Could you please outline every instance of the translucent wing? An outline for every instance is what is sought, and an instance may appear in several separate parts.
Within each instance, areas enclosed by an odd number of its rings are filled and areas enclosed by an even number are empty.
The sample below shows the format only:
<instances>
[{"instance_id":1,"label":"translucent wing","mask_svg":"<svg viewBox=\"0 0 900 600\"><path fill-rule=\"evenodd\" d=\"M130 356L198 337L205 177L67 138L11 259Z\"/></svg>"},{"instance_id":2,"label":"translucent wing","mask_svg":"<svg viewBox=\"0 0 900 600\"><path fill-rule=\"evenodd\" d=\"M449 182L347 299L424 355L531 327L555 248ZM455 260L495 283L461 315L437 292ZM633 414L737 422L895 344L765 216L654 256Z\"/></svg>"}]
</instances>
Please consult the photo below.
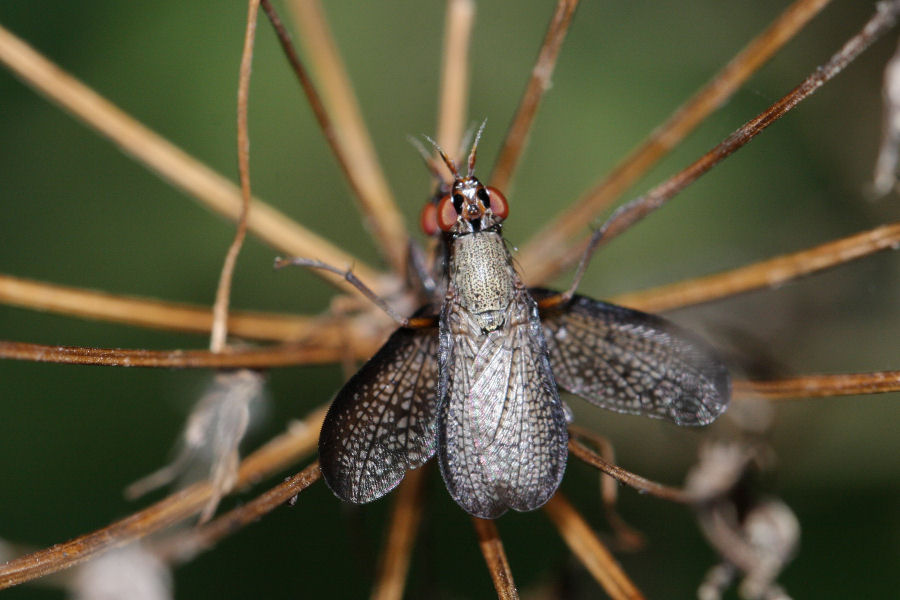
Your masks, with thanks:
<instances>
[{"instance_id":1,"label":"translucent wing","mask_svg":"<svg viewBox=\"0 0 900 600\"><path fill-rule=\"evenodd\" d=\"M399 484L407 470L422 466L435 452L436 435L438 330L431 329L398 329L381 348L340 390L328 410L319 438L319 457L321 471L330 489L342 500L355 503L365 503L381 497Z\"/></svg>"},{"instance_id":2,"label":"translucent wing","mask_svg":"<svg viewBox=\"0 0 900 600\"><path fill-rule=\"evenodd\" d=\"M568 438L565 416L551 369L535 303L525 290L516 293L503 328L486 334L470 320L468 313L456 303L446 301L441 318L441 331L438 439L440 468L448 490L456 502L472 515L483 518L496 518L510 508L520 511L532 510L544 504L555 492L564 473Z\"/></svg>"},{"instance_id":3,"label":"translucent wing","mask_svg":"<svg viewBox=\"0 0 900 600\"><path fill-rule=\"evenodd\" d=\"M601 407L614 411L666 419L681 425L708 425L724 411L730 398L730 377L724 365L705 343L660 317L576 295L568 306L548 311L541 317L554 375L560 387ZM531 292L538 298L554 294L547 290L536 289Z\"/></svg>"}]
</instances>

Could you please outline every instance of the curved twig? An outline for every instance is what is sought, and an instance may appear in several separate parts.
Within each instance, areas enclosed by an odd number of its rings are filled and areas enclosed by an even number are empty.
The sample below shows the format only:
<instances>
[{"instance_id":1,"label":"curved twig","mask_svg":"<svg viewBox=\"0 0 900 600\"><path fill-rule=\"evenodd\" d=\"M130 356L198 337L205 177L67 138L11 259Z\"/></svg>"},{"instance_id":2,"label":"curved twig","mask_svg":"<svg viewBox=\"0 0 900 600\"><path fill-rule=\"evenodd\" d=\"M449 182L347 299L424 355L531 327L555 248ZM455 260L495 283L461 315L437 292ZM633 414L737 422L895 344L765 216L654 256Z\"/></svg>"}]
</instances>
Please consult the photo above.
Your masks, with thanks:
<instances>
[{"instance_id":1,"label":"curved twig","mask_svg":"<svg viewBox=\"0 0 900 600\"><path fill-rule=\"evenodd\" d=\"M575 426L570 426L569 430L573 434L569 441L569 449L570 453L581 460L640 492L649 494L665 500L686 504L692 501L691 496L683 490L652 481L606 461L603 457L586 446L576 438L581 437L590 438L594 436L585 429Z\"/></svg>"},{"instance_id":2,"label":"curved twig","mask_svg":"<svg viewBox=\"0 0 900 600\"><path fill-rule=\"evenodd\" d=\"M251 192L249 162L249 136L247 120L247 109L249 97L249 87L259 4L259 0L250 0L240 70L237 107L237 146L242 203L235 236L227 251L220 276L213 308L213 321L210 342L210 351L221 352L224 348L227 334L228 312L233 274L237 258L246 235L247 221L251 200Z\"/></svg>"}]
</instances>

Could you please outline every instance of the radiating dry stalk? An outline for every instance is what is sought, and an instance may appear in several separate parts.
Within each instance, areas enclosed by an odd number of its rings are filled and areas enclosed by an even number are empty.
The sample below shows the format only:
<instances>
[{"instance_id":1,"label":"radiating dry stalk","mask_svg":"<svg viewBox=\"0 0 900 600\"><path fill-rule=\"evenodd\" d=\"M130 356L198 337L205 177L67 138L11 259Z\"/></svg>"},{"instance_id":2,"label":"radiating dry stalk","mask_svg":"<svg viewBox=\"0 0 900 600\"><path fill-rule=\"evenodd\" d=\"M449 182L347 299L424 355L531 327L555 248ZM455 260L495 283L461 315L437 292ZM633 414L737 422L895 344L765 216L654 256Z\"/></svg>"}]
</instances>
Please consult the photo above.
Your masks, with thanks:
<instances>
[{"instance_id":1,"label":"radiating dry stalk","mask_svg":"<svg viewBox=\"0 0 900 600\"><path fill-rule=\"evenodd\" d=\"M637 550L644 546L645 540L642 533L628 524L618 512L616 505L618 500L618 481L611 476L601 471L601 496L607 521L615 534L616 541L620 549ZM608 464L612 465L616 464L614 447L608 439L602 436L591 433L589 437L598 449L600 455ZM580 432L585 431L580 428L575 428Z\"/></svg>"},{"instance_id":2,"label":"radiating dry stalk","mask_svg":"<svg viewBox=\"0 0 900 600\"><path fill-rule=\"evenodd\" d=\"M569 426L573 435L569 441L569 451L575 457L609 475L620 482L637 490L669 501L681 503L689 503L692 498L683 490L655 482L640 476L607 461L601 456L583 444L577 437L593 438L592 434L586 430L575 426Z\"/></svg>"},{"instance_id":3,"label":"radiating dry stalk","mask_svg":"<svg viewBox=\"0 0 900 600\"><path fill-rule=\"evenodd\" d=\"M112 294L104 292L47 283L0 274L0 303L35 310L143 327L199 333L210 333L213 319L211 310L205 306ZM316 339L320 336L337 338L346 336L346 323L342 321L274 313L236 311L229 315L228 328L233 334L246 339L281 341L296 341L309 338Z\"/></svg>"},{"instance_id":4,"label":"radiating dry stalk","mask_svg":"<svg viewBox=\"0 0 900 600\"><path fill-rule=\"evenodd\" d=\"M59 68L4 28L0 26L0 59L26 83L112 141L126 153L173 185L201 202L206 206L232 220L238 220L242 202L240 191L233 183L135 120L104 98ZM334 264L353 264L355 272L364 280L380 289L381 277L365 263L303 227L260 200L254 199L248 221L248 228L265 242L282 251L294 255L313 256ZM351 289L344 283L324 274L327 279L343 289Z\"/></svg>"},{"instance_id":5,"label":"radiating dry stalk","mask_svg":"<svg viewBox=\"0 0 900 600\"><path fill-rule=\"evenodd\" d=\"M491 576L499 600L517 600L519 596L499 533L493 520L482 519L475 517L471 517L478 537L479 545Z\"/></svg>"},{"instance_id":6,"label":"radiating dry stalk","mask_svg":"<svg viewBox=\"0 0 900 600\"><path fill-rule=\"evenodd\" d=\"M578 252L568 253L572 241L581 238L585 232L585 224L590 222L617 199L655 164L738 90L742 84L789 41L827 4L829 0L797 0L750 43L689 100L679 108L643 142L614 168L608 175L568 209L539 231L522 247L518 258L530 280L536 282L548 281L567 265L577 260Z\"/></svg>"},{"instance_id":7,"label":"radiating dry stalk","mask_svg":"<svg viewBox=\"0 0 900 600\"><path fill-rule=\"evenodd\" d=\"M454 154L460 149L467 111L469 77L468 72L469 53L471 34L476 8L473 0L447 0L441 71L441 76L436 139L439 145Z\"/></svg>"},{"instance_id":8,"label":"radiating dry stalk","mask_svg":"<svg viewBox=\"0 0 900 600\"><path fill-rule=\"evenodd\" d=\"M247 356L242 356L243 351L237 351L217 357L224 362L211 362L203 363L202 361L211 358L210 353L190 352L172 353L154 353L143 351L121 351L85 348L79 349L70 349L26 344L4 343L0 342L0 357L4 351L18 352L32 360L37 360L37 356L55 356L65 361L67 354L88 364L138 364L142 357L147 359L146 366L248 366L248 363L236 362L226 363L236 357L253 361L250 365L261 366L278 366L282 364L293 364L290 360L312 361L326 360L330 362L337 359L330 356L331 349L325 347L281 348L277 347L245 352ZM721 274L709 277L709 281L692 283L687 281L689 292L680 291L679 300L673 300L670 292L657 292L658 296L654 296L651 291L645 294L643 302L651 302L658 298L663 298L662 302L702 302L752 289L754 285L758 286L771 284L763 283L773 277L784 277L777 281L783 281L862 256L855 252L866 253L882 249L891 245L880 240L859 241L860 246L850 244L843 250L833 248L827 251L823 249L827 246L839 244L847 240L841 240L799 253L770 260L760 264L745 267L742 274L737 274L739 270L732 272L730 284L726 285L722 283L728 274ZM760 393L769 397L785 397L797 395L828 395L832 392L837 393L873 393L881 391L892 391L900 389L900 374L895 371L869 374L852 374L824 376L813 376L773 382L736 382L735 389L737 395ZM548 513L558 512L557 516L564 521L565 527L577 531L575 540L589 548L582 551L589 555L596 555L591 559L602 565L607 559L612 560L602 547L591 548L591 539L593 534L581 518L581 525L584 529L580 531L578 521L579 517L563 498L553 499L547 507ZM247 516L253 514L254 508L248 508L247 510L237 509L233 520L223 519L216 534L210 533L212 542L215 536L231 530L229 525L242 526L248 522ZM503 569L497 572L504 576L513 595L508 597L515 597L515 590L508 565L502 553L502 544L499 548ZM607 463L605 467L598 467L606 471L610 469L618 473L620 477L632 477L645 483L653 483ZM606 574L616 580L613 584L621 587L618 593L627 594L629 585L633 586L624 574L620 575L625 580L618 580L614 570L612 575ZM815 6L817 11L825 2L797 2L791 10L810 10ZM580 459L590 458L593 453L574 439L570 448L575 455L579 445L583 451ZM123 525L122 529L111 529L107 533L127 533L129 526ZM128 309L121 305L124 309L124 313L140 311L139 305L131 305ZM500 540L496 535L496 529L492 522L486 522L489 526L498 545ZM367 351L358 350L360 357L370 356L375 346ZM163 523L163 517L172 518L173 513L164 511L158 513L164 517L157 516ZM242 474L245 468L258 454L258 452L247 459L242 467ZM171 313L166 313L165 317L160 318L154 322L162 326ZM124 300L126 304L128 300L110 296L114 306ZM200 316L195 313L188 318L195 325ZM625 595L612 597L640 597L640 593L634 588L635 595ZM183 503L189 501L171 500L176 503L170 510L175 511L179 502ZM809 254L798 261L789 260L805 253ZM138 515L134 515L128 519L121 521L113 526L124 524ZM67 300L73 300L64 293L63 300L60 304L65 305ZM0 567L0 582L5 581L2 577L5 572ZM3 37L0 37L0 54L2 54ZM152 362L154 355L161 361L157 363ZM2 279L0 279L0 295L2 295ZM867 236L872 231L854 237ZM134 316L136 322L143 317ZM303 472L314 469L315 464ZM671 304L667 307L677 306L679 304ZM210 319L207 310L205 318ZM316 474L310 474L314 481ZM259 499L261 503L266 503L264 499ZM233 332L241 334L236 328ZM179 498L177 494L170 499ZM87 540L88 536L78 539ZM73 306L71 312L77 312ZM84 560L83 556L75 560ZM563 502L562 509L558 503ZM602 568L609 569L608 564ZM0 28L0 36L4 33ZM811 389L814 393L806 393ZM146 518L154 518L152 514ZM476 528L480 526L476 520ZM805 5L806 9L798 8ZM266 355L265 359L258 358ZM220 521L216 520L211 526ZM392 527L391 533L396 532ZM58 568L65 568L67 564ZM174 311L171 315L174 320ZM310 322L304 319L305 324ZM420 474L419 470L413 473ZM893 225L886 228L897 227ZM597 558L598 553L602 558ZM338 260L335 264L341 264ZM321 422L321 416L317 417ZM560 511L563 516L559 517ZM561 531L565 528L560 526ZM570 509L571 513L565 511Z\"/></svg>"},{"instance_id":9,"label":"radiating dry stalk","mask_svg":"<svg viewBox=\"0 0 900 600\"><path fill-rule=\"evenodd\" d=\"M771 381L734 381L734 397L760 397L772 399L783 399L794 398L798 399L853 395L867 395L900 391L900 370L863 373L853 373L801 376Z\"/></svg>"},{"instance_id":10,"label":"radiating dry stalk","mask_svg":"<svg viewBox=\"0 0 900 600\"><path fill-rule=\"evenodd\" d=\"M900 241L900 222L879 227L794 253L784 255L721 273L678 282L646 290L617 295L611 301L645 311L662 311L722 299L764 287L771 287L887 249L893 249ZM146 327L196 332L209 332L212 320L211 312L203 307L119 295L33 281L0 274L0 302L32 309ZM238 336L249 339L335 344L347 338L350 325L342 321L268 313L236 312L229 316L228 329Z\"/></svg>"},{"instance_id":11,"label":"radiating dry stalk","mask_svg":"<svg viewBox=\"0 0 900 600\"><path fill-rule=\"evenodd\" d=\"M423 467L408 472L395 494L394 505L388 527L386 540L381 555L371 596L372 600L400 600L403 596L412 553L422 516L424 476L428 469Z\"/></svg>"},{"instance_id":12,"label":"radiating dry stalk","mask_svg":"<svg viewBox=\"0 0 900 600\"><path fill-rule=\"evenodd\" d=\"M900 2L882 2L877 5L876 13L864 26L860 32L843 45L841 49L824 65L819 67L798 86L757 116L749 121L693 163L647 193L618 208L577 252L581 259L575 277L577 282L583 274L590 254L599 246L607 243L648 215L658 209L710 170L750 141L833 78L881 36L895 25L900 9ZM529 272L528 280L537 281L540 275Z\"/></svg>"},{"instance_id":13,"label":"radiating dry stalk","mask_svg":"<svg viewBox=\"0 0 900 600\"><path fill-rule=\"evenodd\" d=\"M245 38L240 67L237 108L237 148L242 200L235 237L228 249L222 269L213 307L213 323L210 342L210 351L221 352L225 347L231 286L235 264L246 235L247 221L252 196L251 191L249 165L249 137L247 117L250 78L259 4L259 0L249 0Z\"/></svg>"},{"instance_id":14,"label":"radiating dry stalk","mask_svg":"<svg viewBox=\"0 0 900 600\"><path fill-rule=\"evenodd\" d=\"M207 550L226 537L255 522L270 512L292 500L301 492L321 478L318 460L304 469L253 499L231 510L200 526L175 535L154 550L168 562L181 562L193 558L197 553Z\"/></svg>"},{"instance_id":15,"label":"radiating dry stalk","mask_svg":"<svg viewBox=\"0 0 900 600\"><path fill-rule=\"evenodd\" d=\"M334 364L350 352L363 357L371 356L377 350L378 342L362 346L357 345L360 340L353 339L352 344L325 346L291 344L261 348L235 349L227 352L214 352L207 350L175 350L157 351L138 349L132 350L88 347L56 346L0 340L0 358L66 364L123 367L188 368L218 369L245 368L255 369L318 364Z\"/></svg>"},{"instance_id":16,"label":"radiating dry stalk","mask_svg":"<svg viewBox=\"0 0 900 600\"><path fill-rule=\"evenodd\" d=\"M526 145L530 130L544 94L550 88L550 82L562 44L568 31L571 19L578 5L578 0L558 0L557 6L551 20L533 69L532 74L507 133L490 179L492 185L502 190L507 190Z\"/></svg>"},{"instance_id":17,"label":"radiating dry stalk","mask_svg":"<svg viewBox=\"0 0 900 600\"><path fill-rule=\"evenodd\" d=\"M754 290L775 286L885 250L896 248L900 242L900 223L892 223L794 253L788 254L720 273L682 281L642 291L618 295L611 299L615 303L650 312L663 311L731 297Z\"/></svg>"},{"instance_id":18,"label":"radiating dry stalk","mask_svg":"<svg viewBox=\"0 0 900 600\"><path fill-rule=\"evenodd\" d=\"M102 529L10 561L0 566L0 590L52 573L68 568L107 551L166 528L197 513L204 507L212 492L210 484L204 482L195 484ZM323 406L313 411L303 422L295 424L285 433L273 439L242 461L238 474L236 488L249 485L286 468L314 450L325 411Z\"/></svg>"},{"instance_id":19,"label":"radiating dry stalk","mask_svg":"<svg viewBox=\"0 0 900 600\"><path fill-rule=\"evenodd\" d=\"M263 0L263 7L279 34L279 39L300 81L315 116L358 201L359 206L380 248L396 273L405 273L407 245L407 234L403 218L397 207L376 154L343 63L320 4L315 0L292 0L288 4L302 33L302 40L322 89L321 98L297 55L270 2Z\"/></svg>"},{"instance_id":20,"label":"radiating dry stalk","mask_svg":"<svg viewBox=\"0 0 900 600\"><path fill-rule=\"evenodd\" d=\"M605 547L588 524L562 494L558 492L544 505L544 510L554 523L561 536L572 551L613 600L636 600L644 597L638 589L625 573L612 555Z\"/></svg>"}]
</instances>

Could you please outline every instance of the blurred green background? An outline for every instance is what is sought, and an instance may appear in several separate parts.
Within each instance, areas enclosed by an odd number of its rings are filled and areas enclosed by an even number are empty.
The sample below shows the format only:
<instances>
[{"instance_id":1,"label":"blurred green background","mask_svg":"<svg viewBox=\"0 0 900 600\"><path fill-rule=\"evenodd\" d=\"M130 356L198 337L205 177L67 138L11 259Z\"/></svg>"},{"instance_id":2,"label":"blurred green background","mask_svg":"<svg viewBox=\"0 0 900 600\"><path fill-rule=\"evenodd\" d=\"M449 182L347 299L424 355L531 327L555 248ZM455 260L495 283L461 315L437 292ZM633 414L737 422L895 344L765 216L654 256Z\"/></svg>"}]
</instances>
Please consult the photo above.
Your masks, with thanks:
<instances>
[{"instance_id":1,"label":"blurred green background","mask_svg":"<svg viewBox=\"0 0 900 600\"><path fill-rule=\"evenodd\" d=\"M895 31L804 104L661 211L596 255L581 292L600 297L718 271L827 241L900 218L897 196L872 202L865 193L880 140L882 68L896 46ZM0 273L112 292L209 304L234 227L173 189L3 71L0 80ZM521 242L598 179L789 3L783 1L663 3L611 0L582 3L513 188L507 237ZM207 372L75 367L5 361L0 364L0 538L40 548L100 527L138 508L122 498L123 487L165 462ZM236 180L235 96L246 6L243 2L32 1L0 3L0 22L117 105L215 169ZM900 452L898 394L790 402L779 403L772 437L780 462L770 484L796 512L803 526L802 549L780 580L796 597L889 597L900 584ZM670 314L673 319L789 372L806 373L900 368L899 256L893 251L773 290ZM318 483L292 509L280 509L176 572L177 597L360 597L366 595L389 501L350 511ZM326 6L386 172L408 223L415 226L430 178L405 136L434 132L444 5L419 1L363 3L340 0ZM375 256L344 183L266 23L260 24L250 104L253 187L260 197L359 256ZM527 79L554 2L479 2L472 52L471 120L489 119L479 157L486 173ZM873 11L873 2L837 1L631 192L633 196L679 169L801 81L858 29ZM685 510L623 489L620 502L625 518L648 534L649 548L620 560L649 598L689 598L714 558ZM490 597L491 586L466 517L449 499L434 471L423 534L412 564L412 597ZM607 414L571 399L579 422L609 436L624 467L673 484L681 481L704 434L640 418ZM91 322L0 306L0 338L49 344L160 349L205 347L207 338ZM521 590L541 590L565 580L574 598L601 593L570 556L542 513L508 515L498 522ZM326 309L333 291L309 273L272 271L273 250L250 238L239 261L233 294L235 308L315 313ZM331 396L342 381L339 367L277 369L270 374L269 403L243 447L249 451ZM601 532L605 530L595 473L573 462L562 487ZM57 590L28 585L4 594L10 598L60 597Z\"/></svg>"}]
</instances>

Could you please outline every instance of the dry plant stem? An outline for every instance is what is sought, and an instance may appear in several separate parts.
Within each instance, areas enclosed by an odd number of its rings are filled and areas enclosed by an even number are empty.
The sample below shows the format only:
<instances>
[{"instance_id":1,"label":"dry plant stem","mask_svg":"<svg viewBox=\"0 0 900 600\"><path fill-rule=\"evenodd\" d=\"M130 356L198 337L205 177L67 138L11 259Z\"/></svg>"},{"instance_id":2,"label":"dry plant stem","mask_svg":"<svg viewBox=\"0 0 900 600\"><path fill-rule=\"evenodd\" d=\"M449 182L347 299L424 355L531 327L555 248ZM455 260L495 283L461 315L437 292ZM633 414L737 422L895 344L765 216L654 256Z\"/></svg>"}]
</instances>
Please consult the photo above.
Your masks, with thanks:
<instances>
[{"instance_id":1,"label":"dry plant stem","mask_svg":"<svg viewBox=\"0 0 900 600\"><path fill-rule=\"evenodd\" d=\"M479 545L491 576L499 600L517 600L519 596L513 578L511 569L506 556L504 548L494 521L471 517L479 540Z\"/></svg>"},{"instance_id":2,"label":"dry plant stem","mask_svg":"<svg viewBox=\"0 0 900 600\"><path fill-rule=\"evenodd\" d=\"M112 294L91 290L46 283L0 274L0 303L41 311L48 311L66 315L152 328L201 333L210 333L213 318L209 307ZM247 339L291 341L322 336L337 339L346 336L345 326L340 322L328 322L319 318L272 313L233 312L229 315L228 328L233 334Z\"/></svg>"},{"instance_id":3,"label":"dry plant stem","mask_svg":"<svg viewBox=\"0 0 900 600\"><path fill-rule=\"evenodd\" d=\"M288 33L269 0L262 0L262 6L276 31L280 43L301 85L317 121L356 198L376 241L396 273L404 273L407 243L406 229L376 155L343 63L333 39L321 6L316 0L294 0L289 5L303 34L302 39L322 87L322 96L320 96L292 44Z\"/></svg>"},{"instance_id":4,"label":"dry plant stem","mask_svg":"<svg viewBox=\"0 0 900 600\"><path fill-rule=\"evenodd\" d=\"M178 535L167 541L157 550L163 557L171 561L189 560L198 553L211 548L222 539L253 523L282 505L287 503L312 484L321 478L319 463L315 461L300 472L286 479L281 483L248 502L221 515L208 523Z\"/></svg>"},{"instance_id":5,"label":"dry plant stem","mask_svg":"<svg viewBox=\"0 0 900 600\"><path fill-rule=\"evenodd\" d=\"M424 475L425 467L409 471L395 494L394 505L388 529L388 534L382 553L371 597L374 600L398 600L402 599L412 553L422 514Z\"/></svg>"},{"instance_id":6,"label":"dry plant stem","mask_svg":"<svg viewBox=\"0 0 900 600\"><path fill-rule=\"evenodd\" d=\"M643 534L628 524L617 511L616 505L618 497L618 483L614 478L605 473L601 473L601 495L607 520L614 533L620 549L636 550L644 546L645 542ZM601 457L609 464L615 464L615 452L612 444L603 436L591 434L591 439L599 449Z\"/></svg>"},{"instance_id":7,"label":"dry plant stem","mask_svg":"<svg viewBox=\"0 0 900 600\"><path fill-rule=\"evenodd\" d=\"M883 250L893 248L900 240L900 223L893 223L805 250L725 272L613 297L613 302L646 311L662 311L715 300L765 287L770 287ZM212 317L209 310L204 307L115 295L0 275L0 302L32 309L147 327L194 332L210 332ZM288 341L308 340L314 343L336 342L347 337L347 326L341 322L331 322L309 317L264 313L237 312L230 314L228 328L233 334L249 339Z\"/></svg>"},{"instance_id":8,"label":"dry plant stem","mask_svg":"<svg viewBox=\"0 0 900 600\"><path fill-rule=\"evenodd\" d=\"M71 540L21 557L0 565L0 590L71 567L92 557L147 536L196 514L204 507L212 492L209 483L198 483L106 527ZM275 438L245 459L240 466L236 487L249 485L286 468L314 450L326 408L320 407L312 412L302 423L292 426L289 431Z\"/></svg>"},{"instance_id":9,"label":"dry plant stem","mask_svg":"<svg viewBox=\"0 0 900 600\"><path fill-rule=\"evenodd\" d=\"M643 142L614 168L611 173L589 191L575 204L538 232L522 249L518 259L532 282L546 281L556 275L568 262L566 249L583 234L584 226L618 198L659 160L670 151L710 114L725 102L743 83L800 30L827 4L829 0L797 0L764 31L751 42L686 103L679 108Z\"/></svg>"},{"instance_id":10,"label":"dry plant stem","mask_svg":"<svg viewBox=\"0 0 900 600\"><path fill-rule=\"evenodd\" d=\"M7 30L0 26L0 62L4 63L26 83L112 141L125 152L175 186L213 210L232 220L237 220L241 209L241 192L233 183L144 126L89 88L57 67ZM378 273L364 263L293 221L280 212L256 199L248 216L248 228L262 240L283 252L295 255L313 256L337 264L354 263L361 278L375 283L379 280ZM343 282L325 274L329 281L346 290L351 289Z\"/></svg>"},{"instance_id":11,"label":"dry plant stem","mask_svg":"<svg viewBox=\"0 0 900 600\"><path fill-rule=\"evenodd\" d=\"M559 0L549 25L526 89L521 99L515 116L508 130L495 167L490 179L492 185L502 190L506 190L527 143L527 139L543 96L550 86L550 82L559 54L573 15L578 4L578 0Z\"/></svg>"},{"instance_id":12,"label":"dry plant stem","mask_svg":"<svg viewBox=\"0 0 900 600\"><path fill-rule=\"evenodd\" d=\"M565 498L561 493L557 493L544 505L544 510L553 522L568 546L613 600L636 600L644 597L608 550L602 543L585 520Z\"/></svg>"},{"instance_id":13,"label":"dry plant stem","mask_svg":"<svg viewBox=\"0 0 900 600\"><path fill-rule=\"evenodd\" d=\"M468 84L468 61L472 27L475 13L475 6L473 0L448 0L446 10L441 73L440 96L438 112L439 118L436 140L441 147L445 148L454 155L459 150L467 112Z\"/></svg>"},{"instance_id":14,"label":"dry plant stem","mask_svg":"<svg viewBox=\"0 0 900 600\"><path fill-rule=\"evenodd\" d=\"M322 346L296 345L292 344L262 348L236 349L225 352L214 352L206 350L174 350L160 351L61 346L55 346L0 340L0 358L38 362L120 367L195 368L214 368L218 369L241 368L259 369L303 365L338 363L349 352L360 359L370 358L378 348L379 341L352 340L352 344Z\"/></svg>"},{"instance_id":15,"label":"dry plant stem","mask_svg":"<svg viewBox=\"0 0 900 600\"><path fill-rule=\"evenodd\" d=\"M680 503L688 503L692 500L689 495L682 490L654 482L608 462L573 436L569 441L569 450L571 454L588 464L611 476L622 483L642 492L667 500ZM574 427L569 427L573 434L584 437L584 431Z\"/></svg>"},{"instance_id":16,"label":"dry plant stem","mask_svg":"<svg viewBox=\"0 0 900 600\"><path fill-rule=\"evenodd\" d=\"M238 156L242 202L235 236L227 252L220 277L213 309L214 316L209 349L214 352L220 352L224 349L227 333L228 311L230 299L230 293L235 264L246 234L247 220L251 198L249 163L249 136L247 122L247 110L250 78L259 4L259 0L250 0L248 7L248 15L239 78L237 109L237 134Z\"/></svg>"},{"instance_id":17,"label":"dry plant stem","mask_svg":"<svg viewBox=\"0 0 900 600\"><path fill-rule=\"evenodd\" d=\"M900 391L900 370L863 373L854 373L802 376L770 381L734 381L733 391L735 397L759 397L771 399L810 398L884 393Z\"/></svg>"},{"instance_id":18,"label":"dry plant stem","mask_svg":"<svg viewBox=\"0 0 900 600\"><path fill-rule=\"evenodd\" d=\"M852 38L824 65L818 68L797 87L756 117L745 124L695 162L646 194L622 206L596 231L580 251L581 261L575 278L576 282L580 279L591 253L600 245L608 242L663 205L711 169L743 146L834 77L884 33L894 25L900 12L900 1L879 3L875 14L857 35Z\"/></svg>"},{"instance_id":19,"label":"dry plant stem","mask_svg":"<svg viewBox=\"0 0 900 600\"><path fill-rule=\"evenodd\" d=\"M849 262L884 250L896 248L900 241L900 222L882 226L801 251L784 255L728 271L632 293L623 294L612 298L613 302L645 311L655 312L708 302L763 288L776 286L795 279Z\"/></svg>"},{"instance_id":20,"label":"dry plant stem","mask_svg":"<svg viewBox=\"0 0 900 600\"><path fill-rule=\"evenodd\" d=\"M326 346L305 346L289 344L264 348L235 349L220 353L202 350L153 351L46 345L0 340L0 359L7 359L68 364L121 367L180 368L272 368L302 365L331 364L341 361L349 353L361 360L372 357L381 340L354 339L352 346L346 343ZM881 393L900 391L900 371L882 371L869 373L852 373L837 375L811 375L773 381L734 381L734 395L748 395L771 398L784 398L821 397ZM605 462L597 455L587 458L588 451L584 446L575 447L576 442L570 440L570 451L624 483L656 495L661 495L651 489L643 488L639 482L647 480Z\"/></svg>"}]
</instances>

